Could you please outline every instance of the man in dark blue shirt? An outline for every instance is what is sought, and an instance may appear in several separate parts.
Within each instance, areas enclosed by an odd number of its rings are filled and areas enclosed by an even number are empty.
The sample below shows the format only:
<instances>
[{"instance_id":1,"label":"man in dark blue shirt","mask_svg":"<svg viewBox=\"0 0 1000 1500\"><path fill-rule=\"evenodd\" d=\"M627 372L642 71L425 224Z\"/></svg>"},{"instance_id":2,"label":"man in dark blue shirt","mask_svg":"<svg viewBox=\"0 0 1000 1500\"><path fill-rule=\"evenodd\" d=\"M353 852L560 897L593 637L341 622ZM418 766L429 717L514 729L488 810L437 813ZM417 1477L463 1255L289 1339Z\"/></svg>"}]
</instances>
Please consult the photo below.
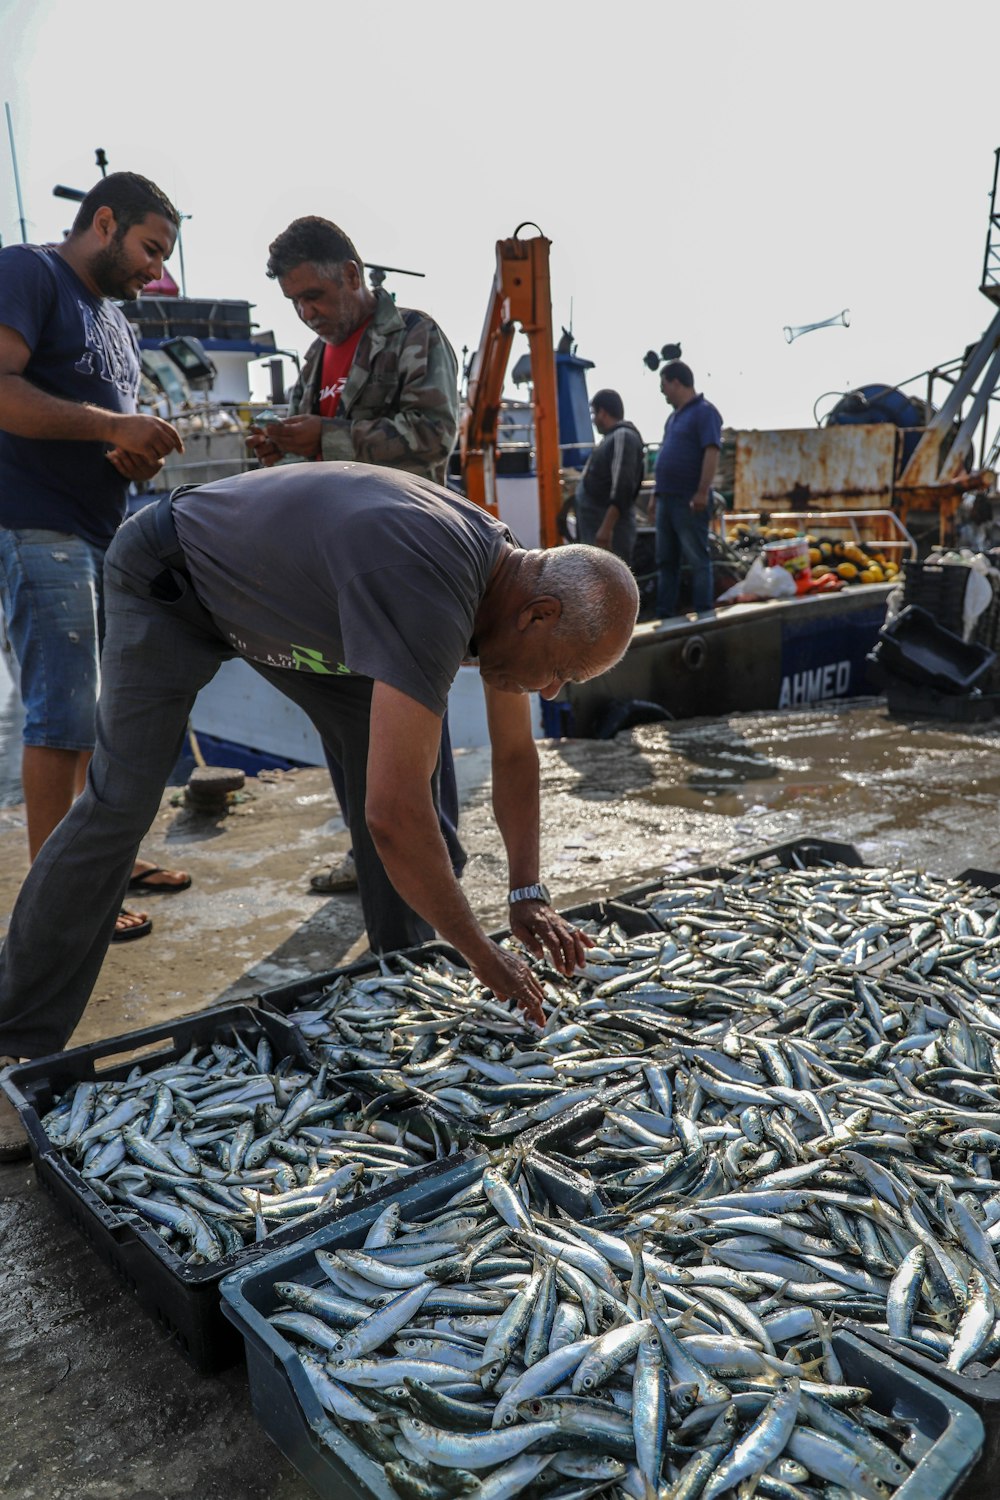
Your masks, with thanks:
<instances>
[{"instance_id":1,"label":"man in dark blue shirt","mask_svg":"<svg viewBox=\"0 0 1000 1500\"><path fill-rule=\"evenodd\" d=\"M661 390L673 411L667 422L655 469L656 560L658 572L657 612L662 619L677 612L682 559L691 570L691 604L696 612L711 610L713 602L711 553L708 544L711 486L716 473L721 445L721 416L717 409L695 390L693 373L683 361L673 360L660 371Z\"/></svg>"},{"instance_id":2,"label":"man in dark blue shirt","mask_svg":"<svg viewBox=\"0 0 1000 1500\"><path fill-rule=\"evenodd\" d=\"M128 483L153 478L168 452L184 447L174 427L157 417L136 412L141 363L131 325L116 302L134 300L148 282L158 279L175 242L179 217L166 195L144 177L122 171L102 179L83 199L68 238L59 246L16 245L0 250L0 600L19 669L25 719L22 769L30 858L34 858L81 788L94 744L99 648L103 624L102 573L104 553L124 517ZM161 871L139 862L133 878L174 890L190 882L178 872ZM121 916L116 937L140 936L151 927L144 913Z\"/></svg>"}]
</instances>

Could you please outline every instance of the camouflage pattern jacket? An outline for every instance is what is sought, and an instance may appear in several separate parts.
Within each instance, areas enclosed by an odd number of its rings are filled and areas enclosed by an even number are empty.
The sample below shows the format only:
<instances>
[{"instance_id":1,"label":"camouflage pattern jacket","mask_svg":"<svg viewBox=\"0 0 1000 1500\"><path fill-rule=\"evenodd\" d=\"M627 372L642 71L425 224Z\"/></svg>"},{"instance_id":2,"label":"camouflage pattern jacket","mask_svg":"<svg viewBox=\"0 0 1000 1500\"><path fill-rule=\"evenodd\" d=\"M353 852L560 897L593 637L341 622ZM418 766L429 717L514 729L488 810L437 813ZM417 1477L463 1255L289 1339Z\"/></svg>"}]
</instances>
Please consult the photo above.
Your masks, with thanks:
<instances>
[{"instance_id":1,"label":"camouflage pattern jacket","mask_svg":"<svg viewBox=\"0 0 1000 1500\"><path fill-rule=\"evenodd\" d=\"M459 412L457 359L451 346L434 321L422 312L397 307L385 289L377 288L375 312L360 341L342 394L336 417L322 421L321 454L323 461L355 460L409 471L443 484L447 460L457 437ZM319 339L309 347L289 404L289 415L317 412L325 344Z\"/></svg>"}]
</instances>

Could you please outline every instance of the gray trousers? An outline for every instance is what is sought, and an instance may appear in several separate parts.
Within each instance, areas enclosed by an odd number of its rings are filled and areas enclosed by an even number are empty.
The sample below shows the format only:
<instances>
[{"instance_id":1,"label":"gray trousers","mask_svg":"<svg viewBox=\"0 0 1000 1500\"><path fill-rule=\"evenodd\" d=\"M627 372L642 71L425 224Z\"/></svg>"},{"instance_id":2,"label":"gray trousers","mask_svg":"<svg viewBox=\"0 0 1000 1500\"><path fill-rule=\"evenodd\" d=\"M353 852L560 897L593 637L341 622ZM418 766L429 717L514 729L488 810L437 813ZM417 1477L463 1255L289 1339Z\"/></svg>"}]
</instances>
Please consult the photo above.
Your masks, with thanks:
<instances>
[{"instance_id":1,"label":"gray trousers","mask_svg":"<svg viewBox=\"0 0 1000 1500\"><path fill-rule=\"evenodd\" d=\"M576 490L575 502L577 521L577 541L587 545L596 545L596 536L605 516L607 507L593 501L581 489ZM630 505L619 518L613 529L611 550L630 566L635 542L637 522L634 505Z\"/></svg>"},{"instance_id":2,"label":"gray trousers","mask_svg":"<svg viewBox=\"0 0 1000 1500\"><path fill-rule=\"evenodd\" d=\"M180 752L195 697L224 661L237 655L198 602L183 571L168 512L159 501L123 524L109 550L105 566L106 627L95 747L84 790L40 851L18 895L0 958L0 1056L38 1057L62 1049L83 1013L101 969L141 840L158 812L164 786ZM350 827L369 942L378 952L416 945L433 937L433 929L405 904L389 882L364 820L372 680L252 666L303 709L344 766L352 817ZM437 807L437 772L431 788Z\"/></svg>"}]
</instances>

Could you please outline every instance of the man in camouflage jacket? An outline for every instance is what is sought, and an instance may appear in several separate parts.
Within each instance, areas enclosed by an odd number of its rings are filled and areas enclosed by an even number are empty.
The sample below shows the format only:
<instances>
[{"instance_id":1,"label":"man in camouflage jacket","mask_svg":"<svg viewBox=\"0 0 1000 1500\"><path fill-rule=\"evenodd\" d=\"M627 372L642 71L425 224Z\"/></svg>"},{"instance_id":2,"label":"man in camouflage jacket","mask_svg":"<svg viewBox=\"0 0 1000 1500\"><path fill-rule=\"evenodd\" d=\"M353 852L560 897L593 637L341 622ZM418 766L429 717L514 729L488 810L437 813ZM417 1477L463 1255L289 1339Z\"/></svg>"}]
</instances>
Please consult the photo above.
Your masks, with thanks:
<instances>
[{"instance_id":1,"label":"man in camouflage jacket","mask_svg":"<svg viewBox=\"0 0 1000 1500\"><path fill-rule=\"evenodd\" d=\"M364 285L363 266L352 243L326 220L308 218L295 221L271 246L267 274L276 278L302 320L320 335L308 350L284 421L268 425L266 434L250 438L258 459L267 466L284 458L351 460L403 469L443 484L447 462L457 437L459 413L457 360L453 349L436 323L423 312L399 308L381 287L374 291ZM362 328L333 418L319 416L326 347L345 345Z\"/></svg>"},{"instance_id":2,"label":"man in camouflage jacket","mask_svg":"<svg viewBox=\"0 0 1000 1500\"><path fill-rule=\"evenodd\" d=\"M457 360L452 347L436 323L423 312L397 307L387 292L365 286L362 261L350 239L332 222L312 216L296 220L270 244L267 275L277 281L301 320L319 336L308 349L284 419L251 430L249 445L265 468L282 461L356 461L410 471L441 484L458 431L459 409ZM464 868L465 854L457 834L458 801L453 758L445 717L440 768L440 823L456 875ZM312 887L324 895L354 889L357 883L352 852L338 864L311 877ZM327 760L345 821L349 821L342 770L328 748Z\"/></svg>"}]
</instances>

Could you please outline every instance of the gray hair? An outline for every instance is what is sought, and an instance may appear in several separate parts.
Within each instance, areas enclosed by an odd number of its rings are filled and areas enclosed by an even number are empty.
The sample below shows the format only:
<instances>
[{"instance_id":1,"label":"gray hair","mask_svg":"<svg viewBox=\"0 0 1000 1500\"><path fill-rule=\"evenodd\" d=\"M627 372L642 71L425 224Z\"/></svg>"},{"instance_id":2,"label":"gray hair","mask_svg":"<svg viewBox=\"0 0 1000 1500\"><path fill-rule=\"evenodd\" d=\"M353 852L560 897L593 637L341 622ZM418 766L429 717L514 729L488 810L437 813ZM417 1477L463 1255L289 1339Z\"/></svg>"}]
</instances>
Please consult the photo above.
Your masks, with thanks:
<instances>
[{"instance_id":1,"label":"gray hair","mask_svg":"<svg viewBox=\"0 0 1000 1500\"><path fill-rule=\"evenodd\" d=\"M539 552L540 568L536 587L559 598L563 613L556 633L561 637L572 637L586 645L596 645L613 630L620 628L627 612L631 610L630 624L634 624L639 609L639 593L634 577L625 563L613 553L599 548L577 544L569 544Z\"/></svg>"}]
</instances>

